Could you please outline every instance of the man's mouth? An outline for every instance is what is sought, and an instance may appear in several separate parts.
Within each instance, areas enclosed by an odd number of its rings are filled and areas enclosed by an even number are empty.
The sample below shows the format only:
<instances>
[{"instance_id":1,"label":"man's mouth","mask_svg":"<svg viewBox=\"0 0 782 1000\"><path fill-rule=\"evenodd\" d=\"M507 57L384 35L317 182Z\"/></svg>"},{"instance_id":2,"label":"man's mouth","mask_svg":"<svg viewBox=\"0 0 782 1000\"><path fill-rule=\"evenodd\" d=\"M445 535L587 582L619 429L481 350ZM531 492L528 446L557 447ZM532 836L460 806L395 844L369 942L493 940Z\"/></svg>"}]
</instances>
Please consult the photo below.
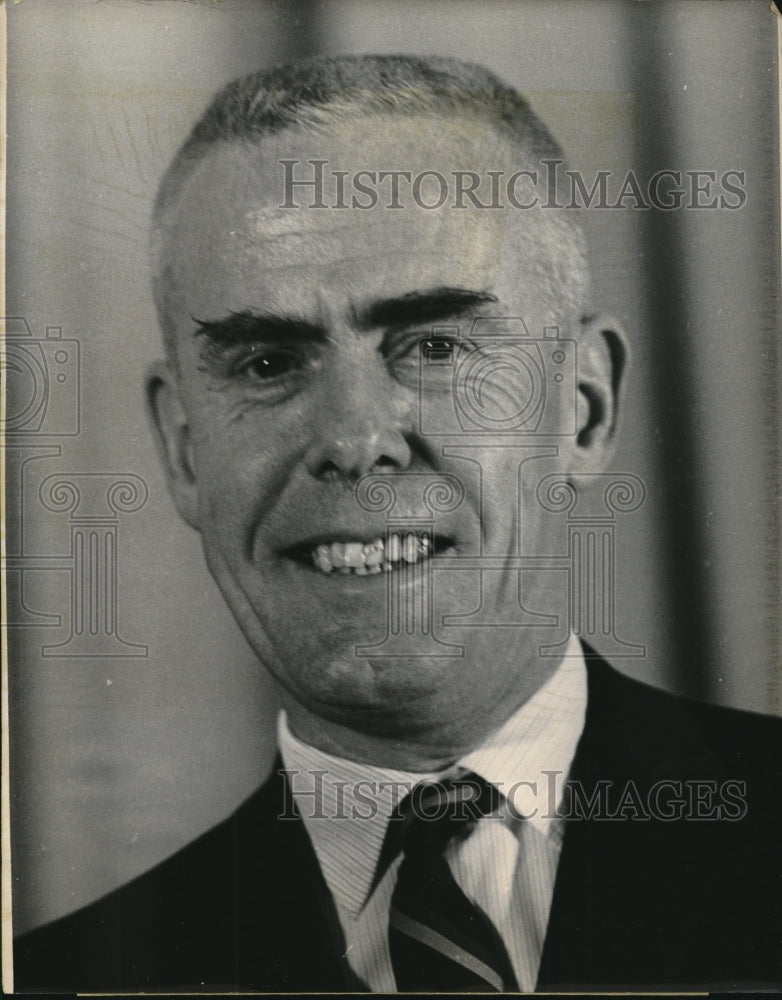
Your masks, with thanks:
<instances>
[{"instance_id":1,"label":"man's mouth","mask_svg":"<svg viewBox=\"0 0 782 1000\"><path fill-rule=\"evenodd\" d=\"M445 536L433 536L427 532L390 533L386 538L378 537L368 542L352 540L323 542L308 549L306 561L315 569L325 574L334 573L366 576L389 572L422 562L439 553L455 552L452 539Z\"/></svg>"}]
</instances>

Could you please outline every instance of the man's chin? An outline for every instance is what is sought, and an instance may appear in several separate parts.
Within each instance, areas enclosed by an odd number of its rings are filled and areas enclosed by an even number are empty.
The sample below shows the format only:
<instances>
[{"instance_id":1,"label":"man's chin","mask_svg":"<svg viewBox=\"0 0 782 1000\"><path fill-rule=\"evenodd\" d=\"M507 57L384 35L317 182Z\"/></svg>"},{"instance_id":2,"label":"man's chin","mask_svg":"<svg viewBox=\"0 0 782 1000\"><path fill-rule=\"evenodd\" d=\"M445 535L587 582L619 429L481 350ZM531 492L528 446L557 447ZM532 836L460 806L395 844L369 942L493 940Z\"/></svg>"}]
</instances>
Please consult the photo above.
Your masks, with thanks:
<instances>
[{"instance_id":1,"label":"man's chin","mask_svg":"<svg viewBox=\"0 0 782 1000\"><path fill-rule=\"evenodd\" d=\"M449 700L449 689L455 681L452 662L423 655L402 657L361 657L344 654L335 658L320 656L318 667L302 670L302 661L277 666L278 680L287 693L287 699L292 699L312 714L346 728L377 731L379 726L385 734L403 735L418 725L431 725L433 715L439 715L439 707Z\"/></svg>"}]
</instances>

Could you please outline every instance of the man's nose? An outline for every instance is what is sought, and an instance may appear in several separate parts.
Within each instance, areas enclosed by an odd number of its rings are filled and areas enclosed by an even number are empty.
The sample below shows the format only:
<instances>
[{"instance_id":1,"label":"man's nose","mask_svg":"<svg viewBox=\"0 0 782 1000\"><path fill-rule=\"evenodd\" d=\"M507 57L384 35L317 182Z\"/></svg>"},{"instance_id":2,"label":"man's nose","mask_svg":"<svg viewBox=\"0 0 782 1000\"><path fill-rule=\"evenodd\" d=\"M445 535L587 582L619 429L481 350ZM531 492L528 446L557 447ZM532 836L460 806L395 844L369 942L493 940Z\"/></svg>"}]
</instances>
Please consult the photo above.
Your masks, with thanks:
<instances>
[{"instance_id":1,"label":"man's nose","mask_svg":"<svg viewBox=\"0 0 782 1000\"><path fill-rule=\"evenodd\" d=\"M353 482L369 472L393 471L408 468L412 456L409 438L414 426L412 394L394 381L379 362L369 370L353 363L338 373L324 373L323 391L315 418L311 442L306 455L306 465L312 475L320 479L338 478Z\"/></svg>"}]
</instances>

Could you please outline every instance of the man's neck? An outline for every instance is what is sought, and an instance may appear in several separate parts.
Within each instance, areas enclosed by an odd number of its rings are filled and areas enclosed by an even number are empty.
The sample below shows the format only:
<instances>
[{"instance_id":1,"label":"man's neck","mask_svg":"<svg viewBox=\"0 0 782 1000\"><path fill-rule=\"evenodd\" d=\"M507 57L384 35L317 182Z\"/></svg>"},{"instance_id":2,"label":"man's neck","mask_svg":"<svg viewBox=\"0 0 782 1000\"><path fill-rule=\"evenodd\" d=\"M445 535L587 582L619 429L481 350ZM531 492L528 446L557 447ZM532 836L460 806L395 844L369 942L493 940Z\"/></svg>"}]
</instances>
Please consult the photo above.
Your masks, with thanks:
<instances>
[{"instance_id":1,"label":"man's neck","mask_svg":"<svg viewBox=\"0 0 782 1000\"><path fill-rule=\"evenodd\" d=\"M331 755L364 764L408 771L425 773L443 769L471 748L437 739L430 733L423 740L414 736L382 736L352 729L346 726L330 721L323 720L305 711L296 703L282 697L281 703L287 714L290 729L298 739Z\"/></svg>"}]
</instances>

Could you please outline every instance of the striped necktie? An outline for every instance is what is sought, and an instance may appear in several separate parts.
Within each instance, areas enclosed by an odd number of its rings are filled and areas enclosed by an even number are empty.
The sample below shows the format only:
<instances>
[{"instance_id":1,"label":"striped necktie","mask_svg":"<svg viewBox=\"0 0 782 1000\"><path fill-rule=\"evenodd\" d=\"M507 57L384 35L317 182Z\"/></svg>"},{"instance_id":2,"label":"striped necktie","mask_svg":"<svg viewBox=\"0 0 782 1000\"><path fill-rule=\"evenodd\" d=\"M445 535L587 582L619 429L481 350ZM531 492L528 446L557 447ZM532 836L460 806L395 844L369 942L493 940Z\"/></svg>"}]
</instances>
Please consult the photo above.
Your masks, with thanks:
<instances>
[{"instance_id":1,"label":"striped necktie","mask_svg":"<svg viewBox=\"0 0 782 1000\"><path fill-rule=\"evenodd\" d=\"M503 801L500 793L477 775L470 773L463 777L416 785L400 806L403 856L392 898L389 919L389 943L393 969L398 991L499 992L518 989L507 952L498 931L482 910L472 903L456 883L443 852L448 844L469 836L479 818L495 811Z\"/></svg>"}]
</instances>

